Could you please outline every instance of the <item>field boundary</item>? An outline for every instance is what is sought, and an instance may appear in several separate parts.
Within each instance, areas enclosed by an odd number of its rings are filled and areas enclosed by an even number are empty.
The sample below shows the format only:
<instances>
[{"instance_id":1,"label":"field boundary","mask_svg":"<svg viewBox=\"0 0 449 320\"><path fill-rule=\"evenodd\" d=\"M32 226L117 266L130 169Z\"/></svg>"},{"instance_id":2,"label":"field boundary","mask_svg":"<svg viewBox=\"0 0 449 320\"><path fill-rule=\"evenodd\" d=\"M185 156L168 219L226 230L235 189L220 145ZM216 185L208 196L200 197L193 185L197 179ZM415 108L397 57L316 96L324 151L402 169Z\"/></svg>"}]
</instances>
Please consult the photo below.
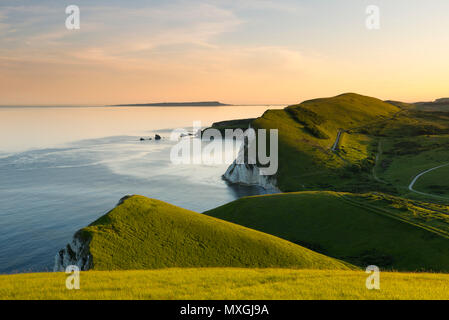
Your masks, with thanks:
<instances>
[{"instance_id":1,"label":"field boundary","mask_svg":"<svg viewBox=\"0 0 449 320\"><path fill-rule=\"evenodd\" d=\"M401 222L409 224L415 227L417 227L436 234L445 238L449 240L449 233L445 232L441 230L430 226L419 224L403 218L396 214L388 210L371 205L370 204L362 203L352 199L350 199L344 195L338 194L338 195L342 200L364 209L389 218L394 219Z\"/></svg>"}]
</instances>

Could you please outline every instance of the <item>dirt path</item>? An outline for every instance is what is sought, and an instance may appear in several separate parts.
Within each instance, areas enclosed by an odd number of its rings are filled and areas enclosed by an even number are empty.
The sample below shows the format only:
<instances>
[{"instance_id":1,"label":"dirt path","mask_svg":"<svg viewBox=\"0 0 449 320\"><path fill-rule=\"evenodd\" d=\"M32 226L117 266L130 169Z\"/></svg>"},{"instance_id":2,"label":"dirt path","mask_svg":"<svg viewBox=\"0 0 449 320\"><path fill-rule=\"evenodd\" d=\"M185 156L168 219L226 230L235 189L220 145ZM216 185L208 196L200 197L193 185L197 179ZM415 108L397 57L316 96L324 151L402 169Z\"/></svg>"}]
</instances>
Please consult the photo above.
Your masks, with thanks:
<instances>
[{"instance_id":1,"label":"dirt path","mask_svg":"<svg viewBox=\"0 0 449 320\"><path fill-rule=\"evenodd\" d=\"M376 154L375 163L375 164L372 169L373 178L377 181L383 183L387 183L386 181L379 178L376 173L376 168L378 167L380 156L381 156L383 152L382 147L382 142L383 141L379 140L378 147L378 153Z\"/></svg>"},{"instance_id":2,"label":"dirt path","mask_svg":"<svg viewBox=\"0 0 449 320\"><path fill-rule=\"evenodd\" d=\"M446 164L442 165L441 165L424 171L415 176L412 181L408 187L409 190L418 194L435 197L443 199L449 199L449 198L441 196L434 195L418 191L413 188L418 179L425 174L426 174L437 169L444 167L449 166L449 163Z\"/></svg>"},{"instance_id":3,"label":"dirt path","mask_svg":"<svg viewBox=\"0 0 449 320\"><path fill-rule=\"evenodd\" d=\"M332 147L331 146L331 151L335 152L338 148L342 134L344 133L344 131L340 129L337 134L336 140L335 141Z\"/></svg>"},{"instance_id":4,"label":"dirt path","mask_svg":"<svg viewBox=\"0 0 449 320\"><path fill-rule=\"evenodd\" d=\"M331 146L331 151L334 152L338 150L338 148L341 138L344 133L352 133L350 132L356 130L360 129L365 128L374 124L377 124L392 120L399 116L401 114L405 112L407 110L401 110L397 112L390 118L384 119L383 119L379 121L375 121L358 127L354 127L349 129L339 129L336 139L332 147Z\"/></svg>"}]
</instances>

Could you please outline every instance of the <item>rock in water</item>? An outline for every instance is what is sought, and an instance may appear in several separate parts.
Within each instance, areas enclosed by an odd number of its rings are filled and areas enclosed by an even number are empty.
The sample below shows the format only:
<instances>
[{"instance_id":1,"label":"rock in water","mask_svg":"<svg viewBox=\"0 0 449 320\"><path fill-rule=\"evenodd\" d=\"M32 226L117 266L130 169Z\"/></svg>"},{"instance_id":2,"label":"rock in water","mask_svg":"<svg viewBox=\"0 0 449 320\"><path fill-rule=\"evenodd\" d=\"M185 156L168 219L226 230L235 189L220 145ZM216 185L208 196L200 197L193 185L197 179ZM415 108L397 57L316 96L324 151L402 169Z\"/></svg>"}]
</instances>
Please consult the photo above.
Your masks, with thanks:
<instances>
[{"instance_id":1,"label":"rock in water","mask_svg":"<svg viewBox=\"0 0 449 320\"><path fill-rule=\"evenodd\" d=\"M161 136L157 134L155 136L155 140L161 140Z\"/></svg>"}]
</instances>

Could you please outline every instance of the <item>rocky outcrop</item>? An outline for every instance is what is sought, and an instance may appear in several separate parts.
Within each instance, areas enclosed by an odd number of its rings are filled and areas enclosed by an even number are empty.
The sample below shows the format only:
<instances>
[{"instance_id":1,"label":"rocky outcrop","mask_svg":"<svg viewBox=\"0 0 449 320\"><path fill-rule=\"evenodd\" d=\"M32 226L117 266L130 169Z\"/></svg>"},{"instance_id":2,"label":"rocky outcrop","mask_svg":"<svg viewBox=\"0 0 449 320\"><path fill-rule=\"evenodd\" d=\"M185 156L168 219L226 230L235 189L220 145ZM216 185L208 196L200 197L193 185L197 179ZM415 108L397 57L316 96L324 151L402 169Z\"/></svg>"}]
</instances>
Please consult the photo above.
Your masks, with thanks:
<instances>
[{"instance_id":1,"label":"rocky outcrop","mask_svg":"<svg viewBox=\"0 0 449 320\"><path fill-rule=\"evenodd\" d=\"M240 149L237 157L234 161L228 168L222 177L228 182L233 183L247 185L254 185L259 186L271 193L277 193L281 192L277 185L276 176L263 175L260 168L254 163L254 158L251 163L248 159L248 151L250 143L255 143L255 132L249 132L248 136L244 138L243 143Z\"/></svg>"},{"instance_id":2,"label":"rocky outcrop","mask_svg":"<svg viewBox=\"0 0 449 320\"><path fill-rule=\"evenodd\" d=\"M270 176L262 175L259 168L254 164L237 164L235 160L228 168L226 172L223 176L224 179L232 183L247 185L256 185L261 187L265 189L270 192L274 193L281 192L277 186L277 182L275 176Z\"/></svg>"},{"instance_id":3,"label":"rocky outcrop","mask_svg":"<svg viewBox=\"0 0 449 320\"><path fill-rule=\"evenodd\" d=\"M80 270L84 271L90 269L92 265L92 257L89 251L89 240L84 239L79 232L74 235L72 242L58 252L55 257L54 272L62 271L66 270L67 266L72 265L76 265Z\"/></svg>"},{"instance_id":4,"label":"rocky outcrop","mask_svg":"<svg viewBox=\"0 0 449 320\"><path fill-rule=\"evenodd\" d=\"M73 237L72 242L68 244L56 254L55 259L53 271L55 272L62 271L66 271L67 266L74 265L78 267L82 271L86 271L92 268L93 264L93 259L91 254L89 244L90 246L91 237L82 232L84 230L78 230ZM132 197L132 195L126 195L120 199L116 206L116 207L122 204L128 198Z\"/></svg>"}]
</instances>

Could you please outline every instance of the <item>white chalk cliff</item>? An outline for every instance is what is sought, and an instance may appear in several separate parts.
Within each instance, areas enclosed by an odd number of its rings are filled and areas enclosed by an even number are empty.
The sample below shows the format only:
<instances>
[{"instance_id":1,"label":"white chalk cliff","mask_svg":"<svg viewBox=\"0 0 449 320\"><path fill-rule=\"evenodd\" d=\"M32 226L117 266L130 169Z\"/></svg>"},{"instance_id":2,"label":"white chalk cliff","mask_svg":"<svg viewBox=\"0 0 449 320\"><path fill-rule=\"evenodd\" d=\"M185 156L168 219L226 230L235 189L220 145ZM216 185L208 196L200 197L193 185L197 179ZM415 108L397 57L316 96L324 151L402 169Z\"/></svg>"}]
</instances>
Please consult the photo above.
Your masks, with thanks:
<instances>
[{"instance_id":1,"label":"white chalk cliff","mask_svg":"<svg viewBox=\"0 0 449 320\"><path fill-rule=\"evenodd\" d=\"M223 176L224 179L232 183L242 184L247 185L256 185L261 187L271 192L280 192L276 184L277 184L276 179L272 176L262 175L259 168L254 164L237 164L235 160L228 168L226 172Z\"/></svg>"},{"instance_id":2,"label":"white chalk cliff","mask_svg":"<svg viewBox=\"0 0 449 320\"><path fill-rule=\"evenodd\" d=\"M277 182L275 176L263 175L260 168L255 164L246 163L241 159L245 159L245 151L247 151L249 142L247 141L254 141L254 137L250 136L247 140L246 138L240 149L237 157L234 161L228 168L223 176L224 179L231 183L241 184L246 185L254 185L259 186L271 193L277 193L281 192L277 186Z\"/></svg>"},{"instance_id":3,"label":"white chalk cliff","mask_svg":"<svg viewBox=\"0 0 449 320\"><path fill-rule=\"evenodd\" d=\"M73 238L72 242L58 252L55 257L54 272L62 271L66 270L67 266L73 265L77 266L80 270L84 271L89 270L92 264L92 257L89 251L89 241L82 239L78 232Z\"/></svg>"},{"instance_id":4,"label":"white chalk cliff","mask_svg":"<svg viewBox=\"0 0 449 320\"><path fill-rule=\"evenodd\" d=\"M92 268L93 264L93 259L91 254L89 245L91 240L88 236L83 236L82 229L74 234L71 244L67 244L65 248L61 249L55 256L55 261L53 271L56 272L61 271L65 271L67 267L73 265L78 267L82 271L86 271ZM130 195L126 195L121 199L116 206L118 206L123 203L123 201L130 197Z\"/></svg>"}]
</instances>

